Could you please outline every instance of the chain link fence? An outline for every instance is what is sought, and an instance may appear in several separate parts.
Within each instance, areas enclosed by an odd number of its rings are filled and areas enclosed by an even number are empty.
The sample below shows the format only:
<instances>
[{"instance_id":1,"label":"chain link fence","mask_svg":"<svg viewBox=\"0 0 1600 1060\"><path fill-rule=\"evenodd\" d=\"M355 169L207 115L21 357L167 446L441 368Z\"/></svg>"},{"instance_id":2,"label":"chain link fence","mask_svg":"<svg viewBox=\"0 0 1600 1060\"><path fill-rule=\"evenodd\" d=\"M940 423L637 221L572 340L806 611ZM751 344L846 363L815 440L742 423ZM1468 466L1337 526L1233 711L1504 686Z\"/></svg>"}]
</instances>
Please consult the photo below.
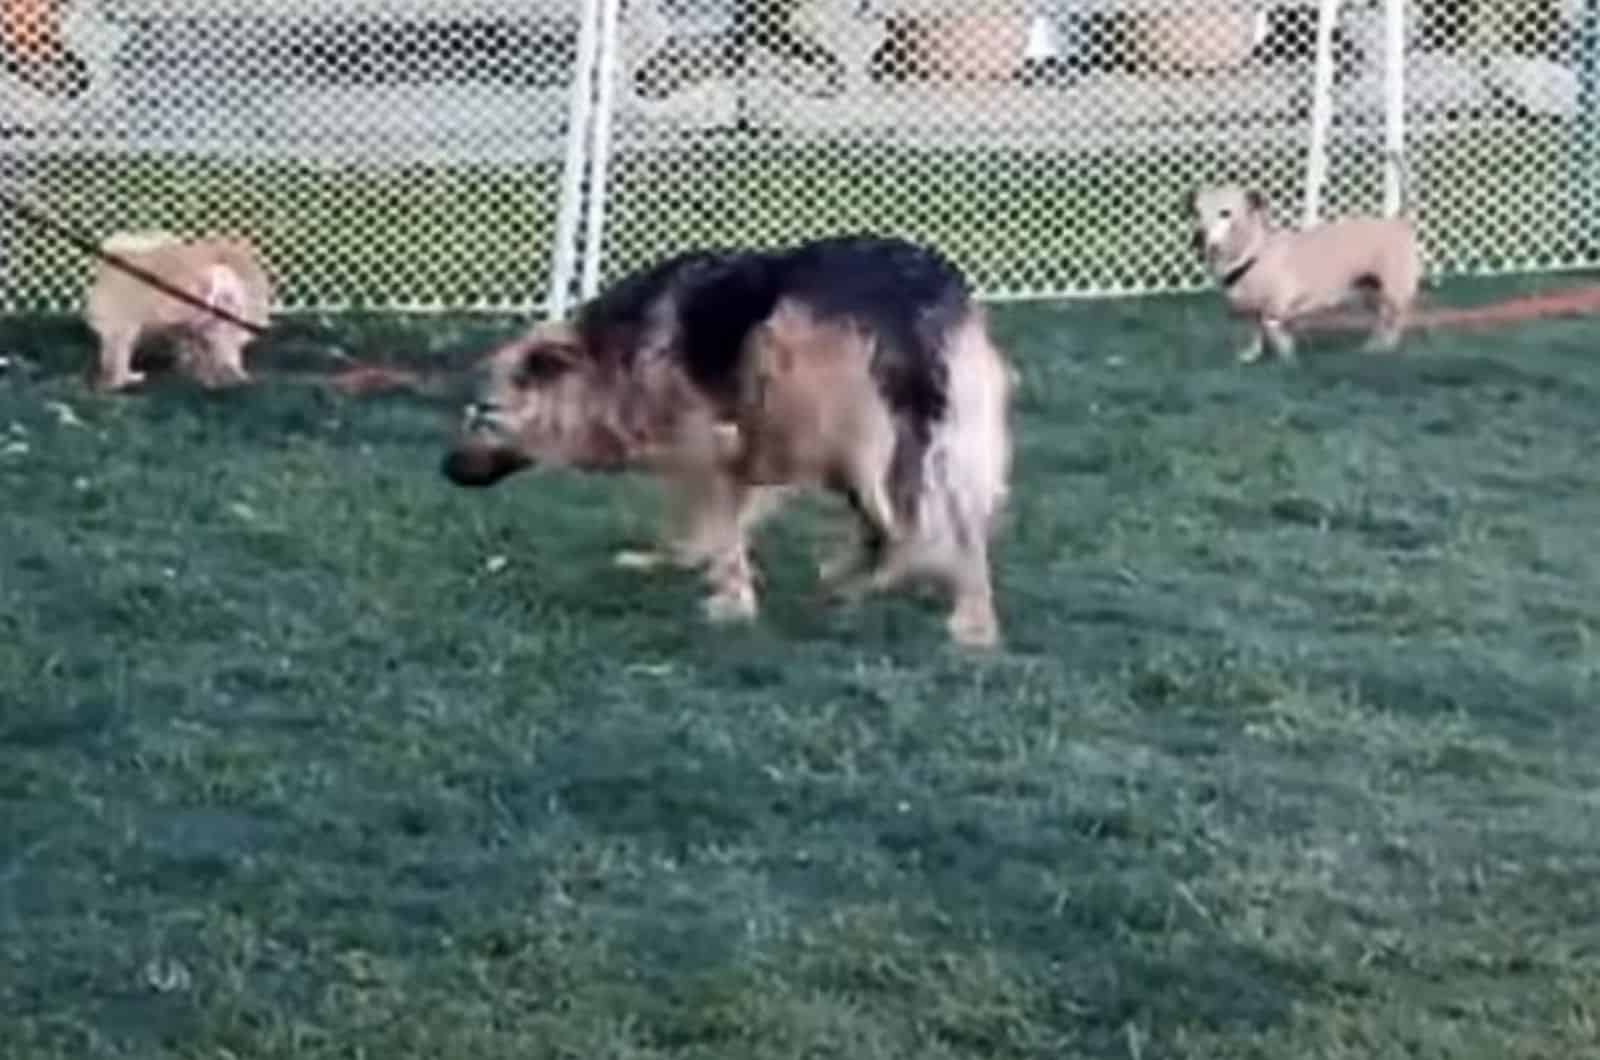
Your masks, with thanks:
<instances>
[{"instance_id":1,"label":"chain link fence","mask_svg":"<svg viewBox=\"0 0 1600 1060\"><path fill-rule=\"evenodd\" d=\"M0 186L96 238L124 229L248 232L266 251L284 310L540 309L661 254L704 245L765 245L831 232L868 229L930 240L961 262L990 297L1135 293L1196 288L1206 282L1188 246L1181 198L1196 183L1226 180L1258 186L1282 222L1299 222L1306 204L1319 21L1317 0L274 0L0 0ZM1434 268L1449 273L1569 268L1594 264L1596 15L1579 0L1410 0L1405 9L1403 122L1410 191ZM1348 0L1329 27L1326 180L1316 188L1324 216L1384 206L1386 24L1382 2ZM90 268L80 252L0 215L0 311L75 311Z\"/></svg>"},{"instance_id":2,"label":"chain link fence","mask_svg":"<svg viewBox=\"0 0 1600 1060\"><path fill-rule=\"evenodd\" d=\"M214 229L247 233L264 249L286 309L508 308L536 305L547 283L570 101L578 0L71 0L0 0L9 15L0 76L0 179L5 187L94 239L127 229L159 229L187 235ZM1 216L0 309L76 310L90 268L81 252Z\"/></svg>"}]
</instances>

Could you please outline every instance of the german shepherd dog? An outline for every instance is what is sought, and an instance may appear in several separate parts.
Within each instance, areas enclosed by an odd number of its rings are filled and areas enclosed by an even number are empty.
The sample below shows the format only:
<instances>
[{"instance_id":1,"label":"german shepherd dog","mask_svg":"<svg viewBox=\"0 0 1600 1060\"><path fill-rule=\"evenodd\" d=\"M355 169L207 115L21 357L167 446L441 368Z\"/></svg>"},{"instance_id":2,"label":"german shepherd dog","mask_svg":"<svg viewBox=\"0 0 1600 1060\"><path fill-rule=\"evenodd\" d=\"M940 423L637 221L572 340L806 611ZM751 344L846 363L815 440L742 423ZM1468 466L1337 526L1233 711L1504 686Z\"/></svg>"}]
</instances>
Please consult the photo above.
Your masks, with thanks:
<instances>
[{"instance_id":1,"label":"german shepherd dog","mask_svg":"<svg viewBox=\"0 0 1600 1060\"><path fill-rule=\"evenodd\" d=\"M827 238L777 250L696 251L673 256L628 275L579 308L573 321L542 324L486 355L477 399L470 405L441 470L456 485L484 487L532 465L561 466L590 471L642 470L664 477L676 510L664 552L622 553L617 562L642 568L666 562L706 569L711 590L705 609L713 619L754 618L757 603L746 537L757 519L790 487L817 487L845 497L861 527L848 553L823 564L822 579L844 597L886 588L913 574L938 579L954 596L948 631L960 645L990 646L999 642L987 548L1007 492L1012 448L1008 415L1013 377L961 272L936 251L900 239L861 235Z\"/></svg>"}]
</instances>

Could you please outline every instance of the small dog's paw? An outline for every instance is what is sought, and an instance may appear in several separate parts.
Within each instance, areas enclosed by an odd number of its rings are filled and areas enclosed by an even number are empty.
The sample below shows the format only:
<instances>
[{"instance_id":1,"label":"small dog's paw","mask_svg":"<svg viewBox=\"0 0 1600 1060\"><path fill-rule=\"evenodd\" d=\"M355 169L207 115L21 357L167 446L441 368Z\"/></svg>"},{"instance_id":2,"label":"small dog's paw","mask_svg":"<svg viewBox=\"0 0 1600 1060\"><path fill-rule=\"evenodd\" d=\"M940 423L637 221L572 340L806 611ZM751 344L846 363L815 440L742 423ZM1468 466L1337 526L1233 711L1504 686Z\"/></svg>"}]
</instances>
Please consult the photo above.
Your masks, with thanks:
<instances>
[{"instance_id":1,"label":"small dog's paw","mask_svg":"<svg viewBox=\"0 0 1600 1060\"><path fill-rule=\"evenodd\" d=\"M750 621L756 618L757 606L753 589L747 585L738 588L720 591L705 600L703 606L707 619L715 624Z\"/></svg>"},{"instance_id":2,"label":"small dog's paw","mask_svg":"<svg viewBox=\"0 0 1600 1060\"><path fill-rule=\"evenodd\" d=\"M1261 347L1256 346L1252 346L1239 351L1236 357L1238 363L1243 364L1254 364L1259 362L1263 356L1263 351Z\"/></svg>"},{"instance_id":3,"label":"small dog's paw","mask_svg":"<svg viewBox=\"0 0 1600 1060\"><path fill-rule=\"evenodd\" d=\"M667 565L672 561L664 553L654 550L621 550L613 555L613 565L618 568L633 570L650 571Z\"/></svg>"}]
</instances>

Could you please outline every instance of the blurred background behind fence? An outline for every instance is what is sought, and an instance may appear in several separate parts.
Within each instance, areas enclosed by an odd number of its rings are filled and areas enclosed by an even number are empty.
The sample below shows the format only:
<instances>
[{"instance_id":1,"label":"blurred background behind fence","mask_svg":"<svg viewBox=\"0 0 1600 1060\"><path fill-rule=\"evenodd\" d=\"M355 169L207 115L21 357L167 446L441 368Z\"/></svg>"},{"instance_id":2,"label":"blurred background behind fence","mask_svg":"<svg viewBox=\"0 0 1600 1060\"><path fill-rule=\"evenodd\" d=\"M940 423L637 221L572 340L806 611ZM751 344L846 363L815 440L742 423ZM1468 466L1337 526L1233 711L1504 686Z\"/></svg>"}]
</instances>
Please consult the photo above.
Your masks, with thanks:
<instances>
[{"instance_id":1,"label":"blurred background behind fence","mask_svg":"<svg viewBox=\"0 0 1600 1060\"><path fill-rule=\"evenodd\" d=\"M991 298L1096 295L1192 289L1205 283L1183 231L1182 194L1198 181L1239 180L1262 188L1283 222L1394 204L1397 187L1381 161L1385 146L1404 146L1432 267L1459 274L1593 266L1596 14L1584 0L754 0L66 0L0 0L0 172L7 188L94 236L131 228L244 231L260 242L278 275L285 310L555 310L633 265L695 244L765 245L832 231L869 229L931 240L959 260ZM74 311L90 266L80 251L5 218L0 311Z\"/></svg>"}]
</instances>

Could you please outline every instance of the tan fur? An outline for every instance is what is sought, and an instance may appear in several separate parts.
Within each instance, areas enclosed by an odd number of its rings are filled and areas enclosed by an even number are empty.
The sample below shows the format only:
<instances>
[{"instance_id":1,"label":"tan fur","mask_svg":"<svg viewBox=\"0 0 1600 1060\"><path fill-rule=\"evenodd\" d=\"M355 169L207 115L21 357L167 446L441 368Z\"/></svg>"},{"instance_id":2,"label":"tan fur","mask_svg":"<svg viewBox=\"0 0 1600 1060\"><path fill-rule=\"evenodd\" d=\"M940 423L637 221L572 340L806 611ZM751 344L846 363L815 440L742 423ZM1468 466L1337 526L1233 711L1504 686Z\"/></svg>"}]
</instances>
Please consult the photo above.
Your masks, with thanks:
<instances>
[{"instance_id":1,"label":"tan fur","mask_svg":"<svg viewBox=\"0 0 1600 1060\"><path fill-rule=\"evenodd\" d=\"M924 461L922 487L914 525L891 541L876 569L867 574L868 588L887 588L906 576L929 575L943 583L954 599L947 626L954 641L971 646L990 646L999 642L999 624L994 610L988 548L1006 499L1013 452L1008 412L1014 377L1003 356L990 340L981 308L957 330L950 353L949 410L936 429Z\"/></svg>"},{"instance_id":2,"label":"tan fur","mask_svg":"<svg viewBox=\"0 0 1600 1060\"><path fill-rule=\"evenodd\" d=\"M1287 360L1295 354L1289 325L1298 318L1344 303L1365 283L1376 303L1378 319L1367 348L1391 352L1398 347L1411 315L1422 274L1421 254L1414 220L1407 216L1342 218L1303 229L1280 228L1272 223L1263 197L1236 186L1219 186L1196 191L1191 204L1196 236L1212 274L1220 279L1253 259L1246 273L1223 291L1232 311L1253 319L1252 340L1238 355L1241 362L1254 362L1268 349Z\"/></svg>"},{"instance_id":3,"label":"tan fur","mask_svg":"<svg viewBox=\"0 0 1600 1060\"><path fill-rule=\"evenodd\" d=\"M803 305L785 302L752 334L737 417L738 456L728 465L736 481L754 484L787 484L829 488L849 498L861 524L856 544L822 564L821 575L834 591L848 598L892 587L908 577L931 576L953 596L948 628L955 643L986 648L998 643L1000 630L993 603L988 546L1006 494L1011 461L1008 413L1012 372L990 340L981 309L957 330L950 353L950 406L924 457L915 511L907 521L896 513L888 495L896 441L894 421L869 373L872 351L869 338L842 325L816 321Z\"/></svg>"},{"instance_id":4,"label":"tan fur","mask_svg":"<svg viewBox=\"0 0 1600 1060\"><path fill-rule=\"evenodd\" d=\"M672 358L648 353L623 373L608 372L579 357L574 333L564 325L543 325L489 356L483 388L447 461L447 472L459 482L492 481L495 469L535 462L600 470L643 469L660 476L668 488L670 516L664 551L621 553L616 562L642 570L668 564L702 568L710 587L704 610L712 620L749 619L757 615L756 578L749 554L749 533L794 488L823 487L850 497L860 522L860 552L824 572L847 596L887 587L912 574L931 575L945 584L955 597L948 626L954 641L988 647L1000 638L989 574L988 543L1005 495L1012 453L1007 414L1012 373L988 337L981 310L962 325L950 351L950 404L925 456L914 518L900 520L888 499L896 428L869 371L870 339L839 325L818 322L799 304L785 301L749 338L738 394L730 408L717 408L682 375ZM530 352L541 381L528 385Z\"/></svg>"},{"instance_id":5,"label":"tan fur","mask_svg":"<svg viewBox=\"0 0 1600 1060\"><path fill-rule=\"evenodd\" d=\"M737 474L747 482L772 484L798 482L819 486L836 485L862 505L864 517L885 534L894 534L895 520L888 494L888 470L896 440L895 425L870 376L871 345L863 336L842 325L817 322L804 306L785 301L750 337L736 422L742 448Z\"/></svg>"},{"instance_id":6,"label":"tan fur","mask_svg":"<svg viewBox=\"0 0 1600 1060\"><path fill-rule=\"evenodd\" d=\"M141 339L159 334L179 343L179 365L207 388L248 383L242 350L254 336L244 329L177 299L104 261L97 265L85 298L85 321L99 340L97 385L103 390L121 390L144 381L145 374L132 369L133 354ZM206 303L216 305L251 323L265 327L268 321L273 290L254 245L246 239L215 237L186 242L163 232L129 232L113 235L102 243L102 249L162 278Z\"/></svg>"}]
</instances>

